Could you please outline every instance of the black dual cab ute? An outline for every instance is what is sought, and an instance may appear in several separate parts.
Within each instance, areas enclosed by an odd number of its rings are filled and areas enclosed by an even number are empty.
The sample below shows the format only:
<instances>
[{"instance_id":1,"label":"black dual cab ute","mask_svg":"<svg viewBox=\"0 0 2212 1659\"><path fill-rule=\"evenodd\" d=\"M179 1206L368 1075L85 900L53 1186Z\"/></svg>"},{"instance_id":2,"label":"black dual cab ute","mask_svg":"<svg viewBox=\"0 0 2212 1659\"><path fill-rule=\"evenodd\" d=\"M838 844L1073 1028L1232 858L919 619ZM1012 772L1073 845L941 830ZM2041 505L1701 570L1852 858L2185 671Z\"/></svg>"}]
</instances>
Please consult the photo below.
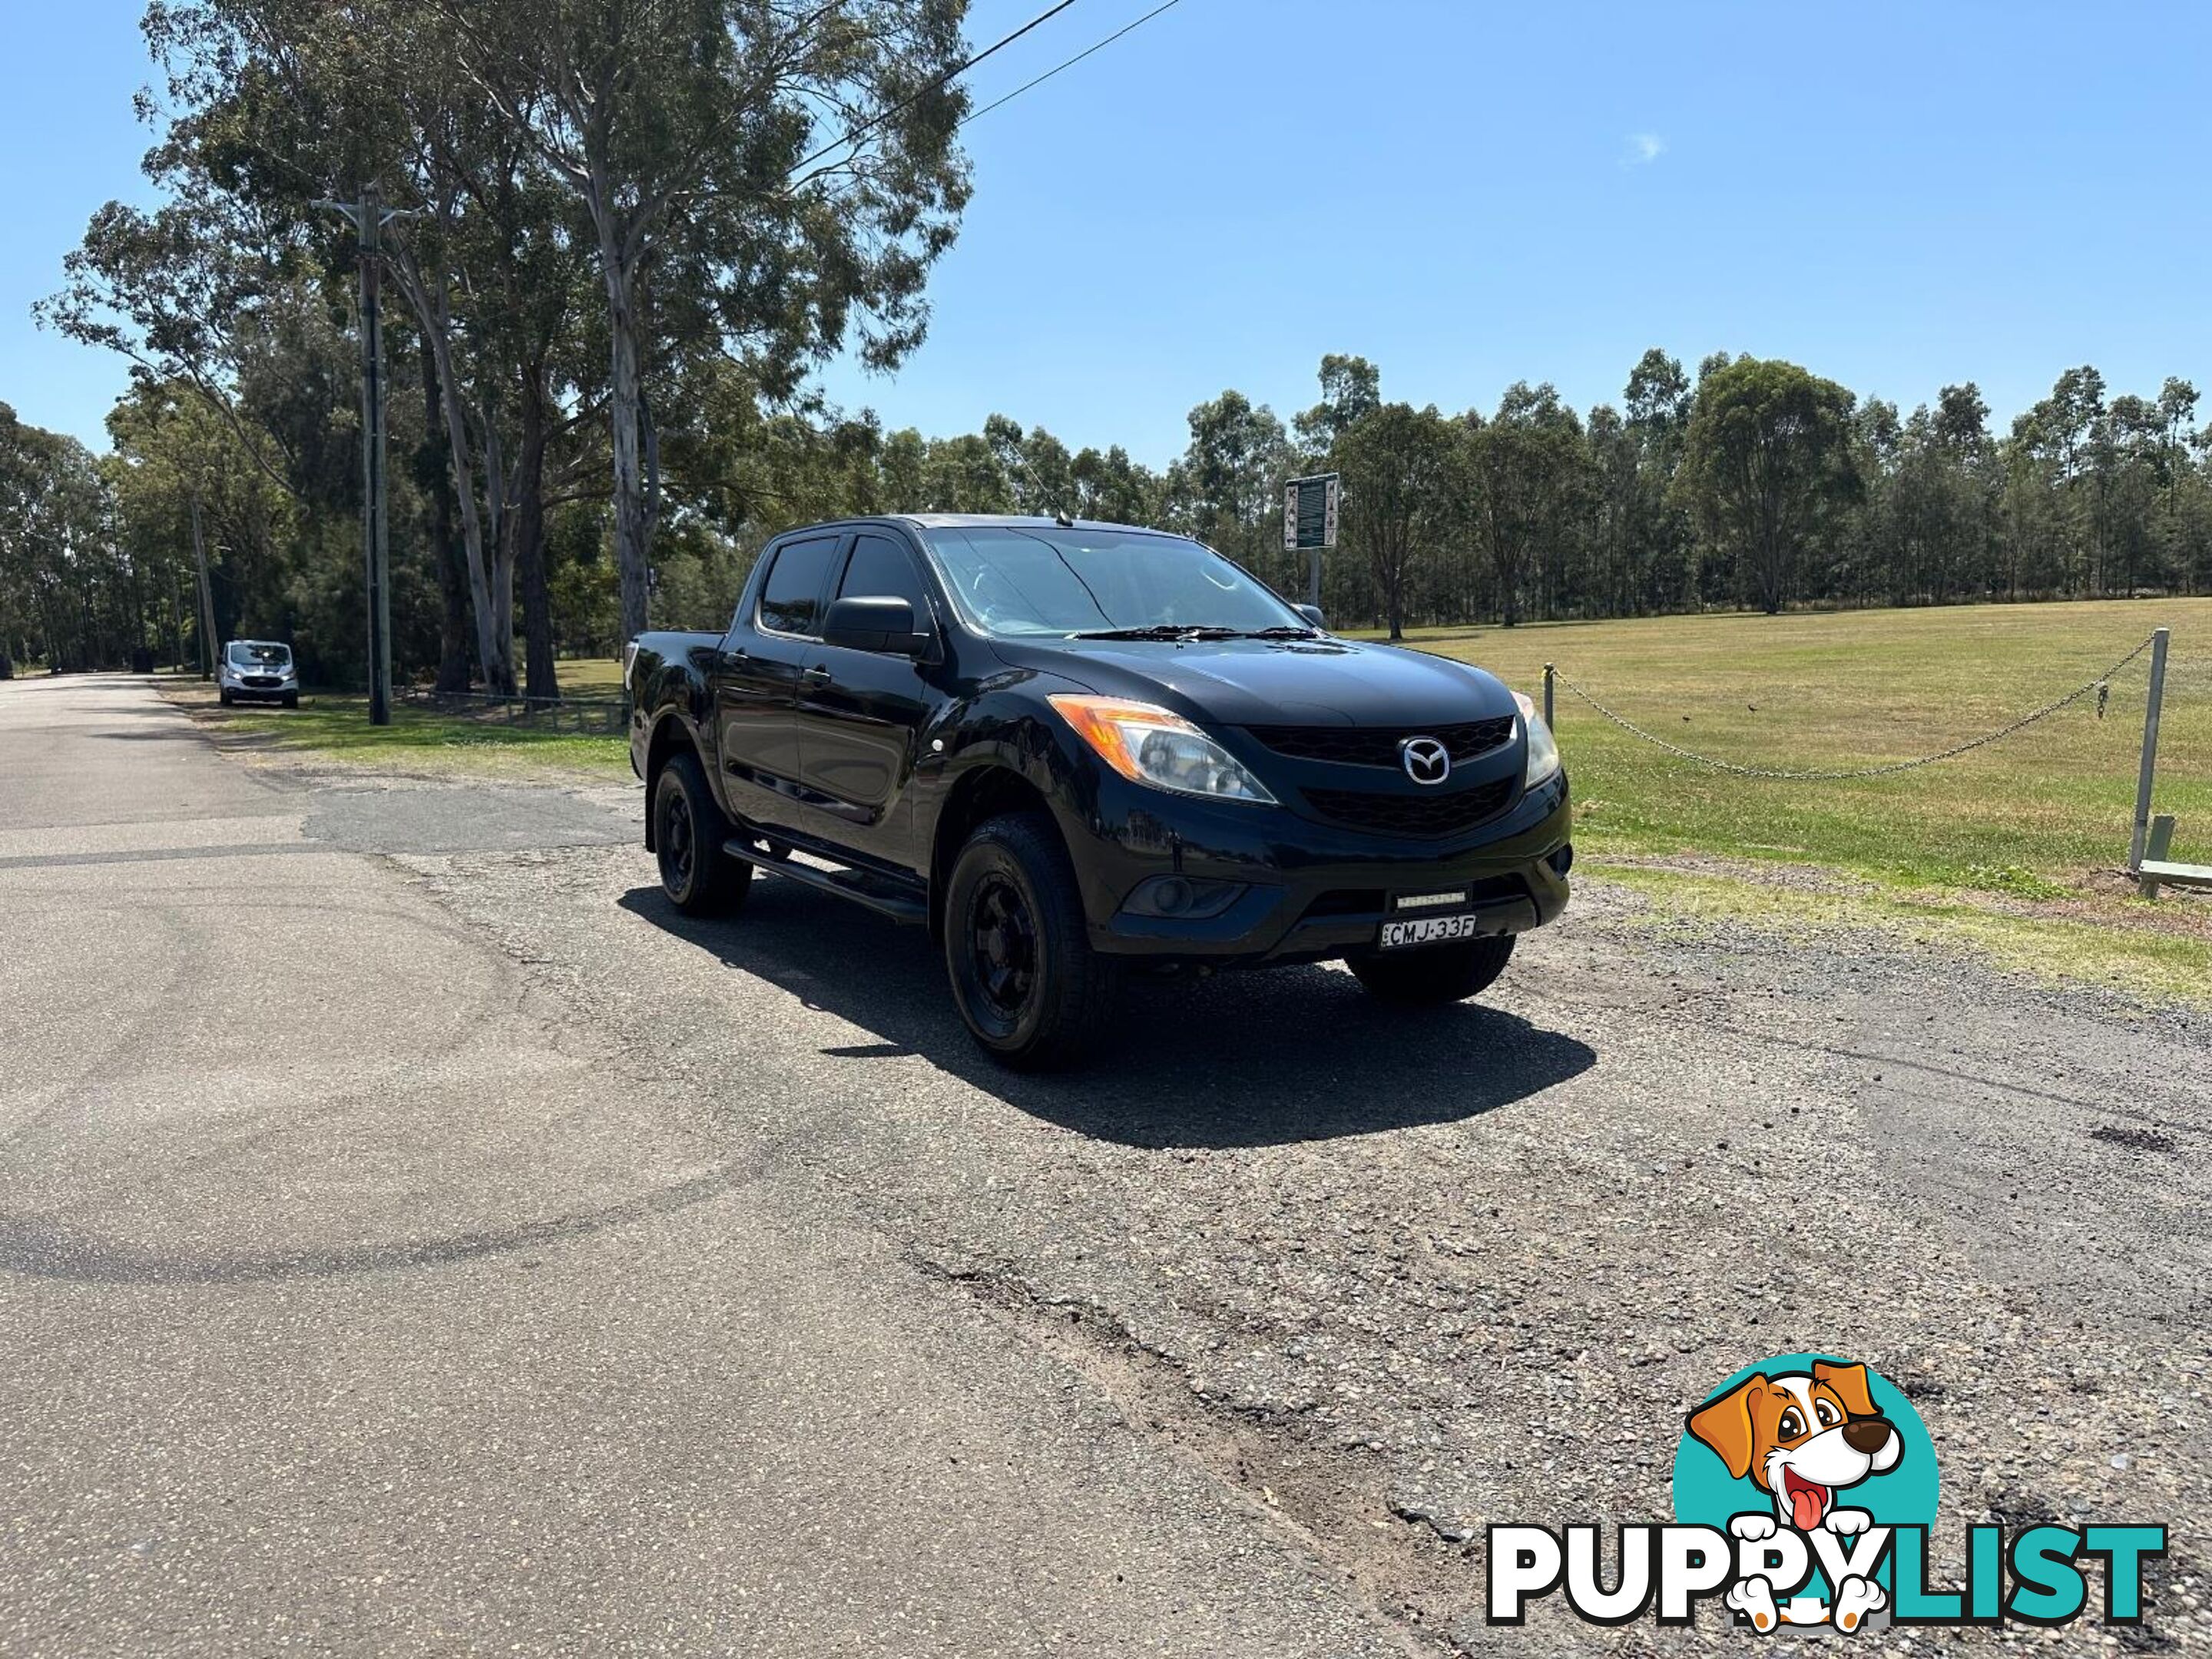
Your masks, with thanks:
<instances>
[{"instance_id":1,"label":"black dual cab ute","mask_svg":"<svg viewBox=\"0 0 2212 1659\"><path fill-rule=\"evenodd\" d=\"M956 1004L979 1042L1006 1064L1036 1068L1076 1061L1112 1029L1117 985L1126 970L1344 961L1370 992L1397 1003L1442 1004L1480 993L1505 969L1517 934L1554 919L1568 901L1569 786L1553 738L1528 700L1479 668L1404 649L1337 638L1228 559L1177 534L1066 520L916 514L817 526L782 535L762 554L726 634L648 632L628 647L632 764L647 787L647 837L669 901L695 915L734 909L757 871L775 872L930 930L943 949Z\"/></svg>"}]
</instances>

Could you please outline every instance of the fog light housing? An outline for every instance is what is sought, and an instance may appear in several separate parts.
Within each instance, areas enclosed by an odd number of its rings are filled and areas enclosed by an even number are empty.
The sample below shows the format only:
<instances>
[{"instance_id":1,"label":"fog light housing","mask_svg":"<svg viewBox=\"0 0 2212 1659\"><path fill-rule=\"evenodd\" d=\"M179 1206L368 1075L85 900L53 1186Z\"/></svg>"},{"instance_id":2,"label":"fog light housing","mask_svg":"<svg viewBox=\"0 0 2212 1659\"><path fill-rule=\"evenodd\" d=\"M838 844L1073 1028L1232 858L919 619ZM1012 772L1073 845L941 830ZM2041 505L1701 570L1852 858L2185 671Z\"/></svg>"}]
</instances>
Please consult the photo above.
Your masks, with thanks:
<instances>
[{"instance_id":1,"label":"fog light housing","mask_svg":"<svg viewBox=\"0 0 2212 1659\"><path fill-rule=\"evenodd\" d=\"M1132 891L1122 908L1124 914L1178 920L1203 920L1218 916L1226 911L1246 890L1246 883L1167 874L1150 877Z\"/></svg>"},{"instance_id":2,"label":"fog light housing","mask_svg":"<svg viewBox=\"0 0 2212 1659\"><path fill-rule=\"evenodd\" d=\"M1548 861L1558 875L1566 876L1573 866L1574 855L1571 844L1563 842L1549 857Z\"/></svg>"}]
</instances>

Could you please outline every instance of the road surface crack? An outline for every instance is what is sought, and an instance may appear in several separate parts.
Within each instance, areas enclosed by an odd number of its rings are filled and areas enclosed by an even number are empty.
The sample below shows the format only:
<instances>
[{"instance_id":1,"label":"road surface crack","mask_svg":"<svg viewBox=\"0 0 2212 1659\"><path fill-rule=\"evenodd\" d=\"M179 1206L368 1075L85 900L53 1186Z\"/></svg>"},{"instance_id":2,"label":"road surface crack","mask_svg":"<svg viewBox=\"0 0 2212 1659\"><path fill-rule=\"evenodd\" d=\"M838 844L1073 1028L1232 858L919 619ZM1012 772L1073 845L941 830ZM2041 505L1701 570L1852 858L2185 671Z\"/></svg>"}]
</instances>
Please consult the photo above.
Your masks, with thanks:
<instances>
[{"instance_id":1,"label":"road surface crack","mask_svg":"<svg viewBox=\"0 0 2212 1659\"><path fill-rule=\"evenodd\" d=\"M1303 1412L1243 1405L1198 1389L1181 1359L1134 1334L1116 1314L1094 1300L1043 1292L1002 1265L950 1263L911 1247L907 1258L922 1275L957 1291L1016 1334L1092 1382L1132 1429L1193 1464L1275 1531L1313 1559L1400 1633L1410 1655L1456 1651L1449 1634L1454 1618L1478 1598L1479 1566L1470 1540L1480 1528L1468 1517L1438 1516L1390 1497L1389 1470L1376 1454L1326 1443Z\"/></svg>"}]
</instances>

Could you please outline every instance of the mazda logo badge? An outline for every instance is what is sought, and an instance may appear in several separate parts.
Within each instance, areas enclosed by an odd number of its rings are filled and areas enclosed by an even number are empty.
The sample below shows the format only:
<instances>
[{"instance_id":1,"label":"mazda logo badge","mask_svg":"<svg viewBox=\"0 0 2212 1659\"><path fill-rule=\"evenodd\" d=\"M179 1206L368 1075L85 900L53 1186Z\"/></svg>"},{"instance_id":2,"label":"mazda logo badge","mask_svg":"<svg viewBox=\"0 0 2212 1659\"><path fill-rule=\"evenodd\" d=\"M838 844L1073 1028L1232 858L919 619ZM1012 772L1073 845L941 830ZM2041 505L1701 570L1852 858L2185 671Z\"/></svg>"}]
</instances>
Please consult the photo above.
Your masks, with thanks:
<instances>
[{"instance_id":1,"label":"mazda logo badge","mask_svg":"<svg viewBox=\"0 0 2212 1659\"><path fill-rule=\"evenodd\" d=\"M1444 744L1432 737L1421 736L1406 738L1400 746L1402 766L1409 778L1417 784L1425 786L1441 785L1448 779L1451 768L1450 756Z\"/></svg>"}]
</instances>

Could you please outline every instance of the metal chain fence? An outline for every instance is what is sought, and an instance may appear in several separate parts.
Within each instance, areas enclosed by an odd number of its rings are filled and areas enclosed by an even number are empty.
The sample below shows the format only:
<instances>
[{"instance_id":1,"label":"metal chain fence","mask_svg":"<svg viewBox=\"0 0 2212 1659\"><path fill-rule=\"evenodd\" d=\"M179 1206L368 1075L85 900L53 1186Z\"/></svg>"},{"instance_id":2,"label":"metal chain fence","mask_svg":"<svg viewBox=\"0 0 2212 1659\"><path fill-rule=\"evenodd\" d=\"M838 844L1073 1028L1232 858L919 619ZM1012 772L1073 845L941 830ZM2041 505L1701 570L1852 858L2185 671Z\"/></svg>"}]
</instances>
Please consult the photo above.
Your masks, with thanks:
<instances>
[{"instance_id":1,"label":"metal chain fence","mask_svg":"<svg viewBox=\"0 0 2212 1659\"><path fill-rule=\"evenodd\" d=\"M627 726L629 707L627 699L532 698L477 692L441 692L422 686L394 685L393 701L449 712L477 711L485 715L503 714L505 723L556 731L566 726L580 733L593 731L618 733Z\"/></svg>"},{"instance_id":2,"label":"metal chain fence","mask_svg":"<svg viewBox=\"0 0 2212 1659\"><path fill-rule=\"evenodd\" d=\"M1907 760L1842 770L1798 770L1749 766L1698 753L1636 725L1605 705L1574 681L1552 669L1553 678L1611 723L1642 740L1700 766L1735 775L1760 779L1802 781L1831 781L1871 778L1912 770L1952 759L2010 736L2065 708L2094 692L2099 696L2100 712L2110 679L2152 647L2158 635L2154 632L2102 673L2065 695L2005 726L1931 755Z\"/></svg>"}]
</instances>

